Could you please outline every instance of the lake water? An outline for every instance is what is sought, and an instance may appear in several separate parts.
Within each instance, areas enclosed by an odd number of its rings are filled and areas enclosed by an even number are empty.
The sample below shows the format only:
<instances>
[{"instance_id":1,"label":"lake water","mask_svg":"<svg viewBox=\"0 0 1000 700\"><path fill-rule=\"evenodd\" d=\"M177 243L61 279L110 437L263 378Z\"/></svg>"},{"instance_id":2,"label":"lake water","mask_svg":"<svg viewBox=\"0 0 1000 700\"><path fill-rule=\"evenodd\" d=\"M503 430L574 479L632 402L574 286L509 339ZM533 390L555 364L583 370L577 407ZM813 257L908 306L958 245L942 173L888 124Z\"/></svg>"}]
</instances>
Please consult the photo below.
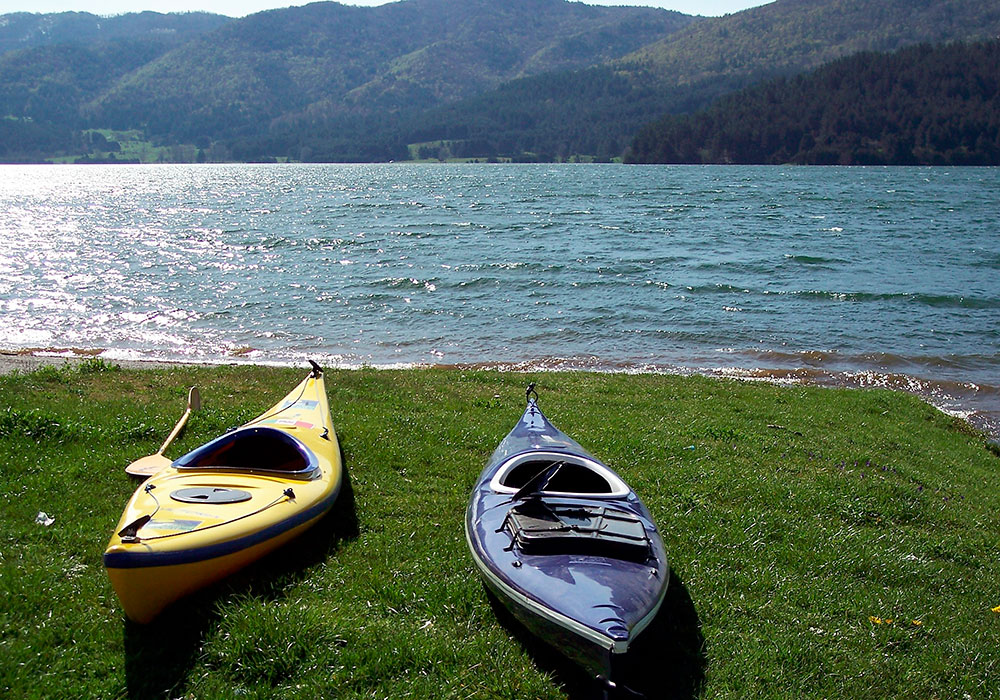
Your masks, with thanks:
<instances>
[{"instance_id":1,"label":"lake water","mask_svg":"<svg viewBox=\"0 0 1000 700\"><path fill-rule=\"evenodd\" d=\"M365 165L0 166L0 350L41 352L98 351L110 359L146 358L209 362L301 363L310 357L331 366L452 364L631 371L693 372L859 386L887 386L915 391L1000 436L1000 168L884 168L696 166L371 164Z\"/></svg>"}]
</instances>

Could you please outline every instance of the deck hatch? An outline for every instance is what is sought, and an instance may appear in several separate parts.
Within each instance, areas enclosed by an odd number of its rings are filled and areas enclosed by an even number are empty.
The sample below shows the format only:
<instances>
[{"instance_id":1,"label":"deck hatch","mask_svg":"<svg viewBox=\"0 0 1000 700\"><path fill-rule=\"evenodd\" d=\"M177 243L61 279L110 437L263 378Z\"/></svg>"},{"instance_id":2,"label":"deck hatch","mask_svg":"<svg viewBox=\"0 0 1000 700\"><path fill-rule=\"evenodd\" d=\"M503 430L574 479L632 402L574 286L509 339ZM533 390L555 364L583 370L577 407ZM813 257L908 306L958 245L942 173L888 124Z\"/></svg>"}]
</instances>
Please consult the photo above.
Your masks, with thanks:
<instances>
[{"instance_id":1,"label":"deck hatch","mask_svg":"<svg viewBox=\"0 0 1000 700\"><path fill-rule=\"evenodd\" d=\"M243 502L252 499L252 494L245 490L222 487L191 487L174 490L170 495L173 500L185 503L218 504L227 504Z\"/></svg>"},{"instance_id":2,"label":"deck hatch","mask_svg":"<svg viewBox=\"0 0 1000 700\"><path fill-rule=\"evenodd\" d=\"M575 554L609 557L644 563L651 554L650 542L642 522L637 516L621 510L598 506L566 505L551 505L537 499L532 499L510 509L502 527L511 535L513 544L521 553L534 555Z\"/></svg>"}]
</instances>

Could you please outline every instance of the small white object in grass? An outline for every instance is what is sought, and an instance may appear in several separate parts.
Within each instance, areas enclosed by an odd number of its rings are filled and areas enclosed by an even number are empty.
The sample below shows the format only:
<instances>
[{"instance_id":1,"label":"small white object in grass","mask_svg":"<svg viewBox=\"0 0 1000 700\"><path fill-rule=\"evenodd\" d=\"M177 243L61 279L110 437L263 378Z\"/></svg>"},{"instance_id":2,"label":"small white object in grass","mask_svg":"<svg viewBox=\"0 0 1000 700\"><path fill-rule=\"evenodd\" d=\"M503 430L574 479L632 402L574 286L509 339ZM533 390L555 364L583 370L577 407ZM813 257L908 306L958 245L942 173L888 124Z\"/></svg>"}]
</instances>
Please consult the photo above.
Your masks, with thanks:
<instances>
[{"instance_id":1,"label":"small white object in grass","mask_svg":"<svg viewBox=\"0 0 1000 700\"><path fill-rule=\"evenodd\" d=\"M44 512L40 511L37 515L35 521L38 524L48 527L54 523L54 517L51 517Z\"/></svg>"}]
</instances>

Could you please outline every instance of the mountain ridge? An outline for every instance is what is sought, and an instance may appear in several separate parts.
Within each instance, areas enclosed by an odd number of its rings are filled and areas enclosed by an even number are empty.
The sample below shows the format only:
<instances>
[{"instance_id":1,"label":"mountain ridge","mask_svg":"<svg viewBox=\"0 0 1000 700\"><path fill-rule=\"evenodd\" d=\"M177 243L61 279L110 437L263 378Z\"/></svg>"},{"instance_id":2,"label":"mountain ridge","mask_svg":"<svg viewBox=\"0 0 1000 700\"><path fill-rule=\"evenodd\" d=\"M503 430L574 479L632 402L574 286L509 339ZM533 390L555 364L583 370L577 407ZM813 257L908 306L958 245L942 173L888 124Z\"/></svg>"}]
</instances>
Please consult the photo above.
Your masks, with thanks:
<instances>
[{"instance_id":1,"label":"mountain ridge","mask_svg":"<svg viewBox=\"0 0 1000 700\"><path fill-rule=\"evenodd\" d=\"M598 80L591 71L566 74L559 79L563 100L556 106L531 97L539 92L532 79L507 83L494 93L486 93L435 110L422 117L412 130L425 140L461 137L471 124L478 125L477 138L488 128L492 129L491 148L498 151L515 143L525 143L525 148L560 157L571 155L574 148L564 149L562 132L572 129L583 133L582 142L593 144L598 137L607 142L600 156L622 153L640 128L665 116L704 108L717 98L765 80L811 70L827 62L861 51L889 51L917 43L983 39L1000 35L1000 5L986 0L778 0L766 5L690 24L665 38L607 64ZM530 123L534 140L525 142L522 123ZM566 115L585 114L588 118L568 124ZM607 85L613 81L617 85L610 94Z\"/></svg>"},{"instance_id":2,"label":"mountain ridge","mask_svg":"<svg viewBox=\"0 0 1000 700\"><path fill-rule=\"evenodd\" d=\"M313 119L369 111L428 107L490 89L510 79L555 68L583 67L629 51L647 38L657 37L686 22L680 14L634 8L601 8L555 0L509 0L501 4L484 0L411 0L369 8L357 8L330 2L264 12L228 24L154 60L87 105L91 118L123 125L125 112L149 124L152 131L190 139L196 132L218 128L230 133L249 121L292 120L300 110L311 113ZM619 32L573 57L566 45L596 36L621 18L648 18L645 27L627 26L635 39L624 43ZM522 26L529 12L531 29L504 30L506 26Z\"/></svg>"},{"instance_id":3,"label":"mountain ridge","mask_svg":"<svg viewBox=\"0 0 1000 700\"><path fill-rule=\"evenodd\" d=\"M1000 165L1000 39L985 42L911 45L892 53L861 52L824 65L808 73L774 79L721 98L707 109L691 114L670 116L643 129L632 143L625 161L637 163L693 163L889 165Z\"/></svg>"},{"instance_id":4,"label":"mountain ridge","mask_svg":"<svg viewBox=\"0 0 1000 700\"><path fill-rule=\"evenodd\" d=\"M60 44L83 44L127 38L136 39L145 35L163 40L182 41L202 32L209 31L230 22L232 18L205 12L167 13L146 11L106 17L86 12L35 13L19 12L0 15L0 54L15 50Z\"/></svg>"},{"instance_id":5,"label":"mountain ridge","mask_svg":"<svg viewBox=\"0 0 1000 700\"><path fill-rule=\"evenodd\" d=\"M147 13L115 19L134 34L109 38L107 26L96 40L31 45L0 53L0 119L5 118L6 144L0 144L0 157L36 159L73 151L66 143L90 143L93 130L131 130L164 147L190 143L217 159L380 160L407 158L417 150L449 157L568 159L583 154L606 159L620 156L641 128L668 114L698 110L718 97L773 77L792 75L859 50L888 50L913 43L965 40L1000 33L1000 4L986 0L783 0L718 18L701 18L649 8L598 7L560 0L406 0L375 7L356 7L326 2L262 12L239 19ZM0 47L15 20L25 22L23 14L0 16ZM69 26L71 12L48 17ZM19 130L33 145L18 151ZM184 36L168 31L174 24L188 27Z\"/></svg>"}]
</instances>

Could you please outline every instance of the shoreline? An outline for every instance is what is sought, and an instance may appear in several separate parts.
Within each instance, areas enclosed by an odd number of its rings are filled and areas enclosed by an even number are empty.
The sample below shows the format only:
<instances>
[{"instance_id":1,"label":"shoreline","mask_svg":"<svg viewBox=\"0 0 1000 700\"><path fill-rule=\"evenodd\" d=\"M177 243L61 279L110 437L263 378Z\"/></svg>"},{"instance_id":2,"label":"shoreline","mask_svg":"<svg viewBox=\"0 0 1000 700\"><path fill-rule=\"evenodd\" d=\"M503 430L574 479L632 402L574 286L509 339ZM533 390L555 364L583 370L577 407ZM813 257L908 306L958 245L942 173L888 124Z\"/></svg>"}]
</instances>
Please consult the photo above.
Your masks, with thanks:
<instances>
[{"instance_id":1,"label":"shoreline","mask_svg":"<svg viewBox=\"0 0 1000 700\"><path fill-rule=\"evenodd\" d=\"M870 373L812 372L789 368L757 369L719 368L707 371L687 370L678 367L671 371L657 368L654 372L683 375L694 374L722 379L732 379L750 382L765 382L788 386L819 386L833 388L866 389L881 388L917 396L943 413L963 421L982 434L988 443L1000 446L1000 413L967 404L975 402L920 389L933 380L922 380L902 374L887 374L876 379ZM193 362L184 360L148 359L121 359L101 358L101 352L74 350L64 351L0 351L0 375L33 371L45 366L63 367L97 359L128 369L158 369L176 367L249 365L254 366L295 366L289 363L242 360ZM573 371L602 371L595 368L570 366L557 362L547 366L544 362L506 362L442 364L412 364L405 367L412 369L433 367L458 370L471 369L530 372ZM644 372L623 368L618 371L623 374ZM334 365L333 369L349 369L353 367ZM400 369L404 367L395 366L388 369Z\"/></svg>"},{"instance_id":2,"label":"shoreline","mask_svg":"<svg viewBox=\"0 0 1000 700\"><path fill-rule=\"evenodd\" d=\"M92 359L104 359L92 354L78 353L71 355L54 354L42 355L6 351L0 353L0 375L10 374L16 371L21 372L30 372L45 366L54 366L59 368L69 365L76 365ZM192 365L196 363L176 362L149 359L151 360L105 360L109 363L128 369L150 369L177 366Z\"/></svg>"}]
</instances>

